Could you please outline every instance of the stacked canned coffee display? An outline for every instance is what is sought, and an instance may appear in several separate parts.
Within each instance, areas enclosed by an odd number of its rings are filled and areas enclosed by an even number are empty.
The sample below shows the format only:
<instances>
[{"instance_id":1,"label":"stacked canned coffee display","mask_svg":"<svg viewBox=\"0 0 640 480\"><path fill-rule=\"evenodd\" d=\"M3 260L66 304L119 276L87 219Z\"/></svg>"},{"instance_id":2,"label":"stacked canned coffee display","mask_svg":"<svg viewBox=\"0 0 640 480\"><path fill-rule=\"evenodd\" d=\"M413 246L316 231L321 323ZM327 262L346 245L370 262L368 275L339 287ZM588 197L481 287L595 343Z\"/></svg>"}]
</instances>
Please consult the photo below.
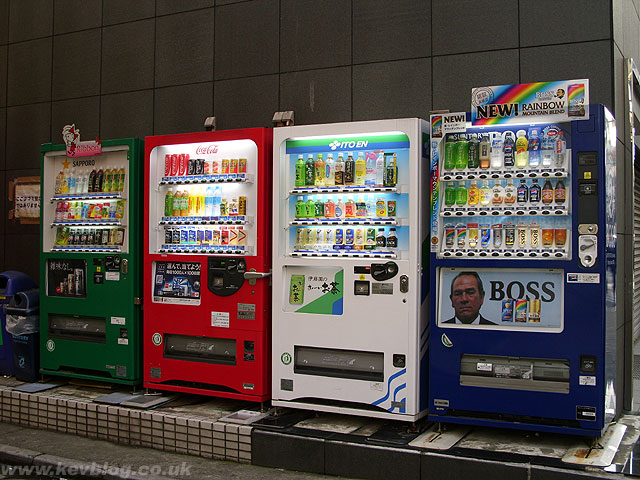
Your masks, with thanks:
<instances>
[{"instance_id":1,"label":"stacked canned coffee display","mask_svg":"<svg viewBox=\"0 0 640 480\"><path fill-rule=\"evenodd\" d=\"M56 230L56 234L54 246L67 247L71 246L80 248L85 247L120 247L124 244L125 229L120 227L100 228L86 228L58 226Z\"/></svg>"},{"instance_id":2,"label":"stacked canned coffee display","mask_svg":"<svg viewBox=\"0 0 640 480\"><path fill-rule=\"evenodd\" d=\"M443 159L440 164L439 199L439 215L443 223L440 253L441 257L540 257L567 258L569 254L570 198L570 184L568 162L570 157L563 131L554 124L544 127L533 126L527 130L448 134L444 143Z\"/></svg>"},{"instance_id":3,"label":"stacked canned coffee display","mask_svg":"<svg viewBox=\"0 0 640 480\"><path fill-rule=\"evenodd\" d=\"M188 153L182 153L180 154L169 154L165 155L164 171L164 177L181 177L205 175L247 174L247 158L226 158L220 159L210 158L206 159L202 158L191 158Z\"/></svg>"}]
</instances>

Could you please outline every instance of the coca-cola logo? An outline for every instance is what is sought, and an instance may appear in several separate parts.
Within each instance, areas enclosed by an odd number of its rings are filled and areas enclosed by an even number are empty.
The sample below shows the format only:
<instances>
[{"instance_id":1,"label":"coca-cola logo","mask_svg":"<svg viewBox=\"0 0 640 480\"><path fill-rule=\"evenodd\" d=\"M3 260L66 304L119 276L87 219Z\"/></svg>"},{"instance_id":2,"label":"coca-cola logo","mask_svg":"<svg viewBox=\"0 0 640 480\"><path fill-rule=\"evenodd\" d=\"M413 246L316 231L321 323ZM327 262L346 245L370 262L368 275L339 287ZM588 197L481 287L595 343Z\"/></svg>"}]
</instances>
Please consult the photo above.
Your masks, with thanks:
<instances>
[{"instance_id":1,"label":"coca-cola logo","mask_svg":"<svg viewBox=\"0 0 640 480\"><path fill-rule=\"evenodd\" d=\"M218 152L218 148L217 145L199 145L196 150L196 154L199 155L214 154Z\"/></svg>"}]
</instances>

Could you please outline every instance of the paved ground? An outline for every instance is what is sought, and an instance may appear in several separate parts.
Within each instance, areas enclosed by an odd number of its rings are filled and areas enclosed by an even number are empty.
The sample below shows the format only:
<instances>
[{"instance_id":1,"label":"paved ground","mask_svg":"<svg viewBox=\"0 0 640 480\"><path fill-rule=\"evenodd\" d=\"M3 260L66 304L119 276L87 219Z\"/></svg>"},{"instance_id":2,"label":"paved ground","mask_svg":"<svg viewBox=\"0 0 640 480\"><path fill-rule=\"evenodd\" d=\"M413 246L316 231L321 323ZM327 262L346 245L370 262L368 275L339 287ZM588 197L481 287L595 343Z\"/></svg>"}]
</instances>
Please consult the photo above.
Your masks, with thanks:
<instances>
[{"instance_id":1,"label":"paved ground","mask_svg":"<svg viewBox=\"0 0 640 480\"><path fill-rule=\"evenodd\" d=\"M158 479L163 478L182 479L229 480L237 479L248 480L256 479L265 480L275 479L296 480L337 479L335 477L287 471L237 463L220 461L144 448L118 445L108 442L43 430L39 430L8 424L0 423L0 463L30 465L33 470L20 472L3 470L0 464L0 478L17 478L17 473L22 473L21 478L83 478L94 477L110 479L130 478L135 479Z\"/></svg>"}]
</instances>

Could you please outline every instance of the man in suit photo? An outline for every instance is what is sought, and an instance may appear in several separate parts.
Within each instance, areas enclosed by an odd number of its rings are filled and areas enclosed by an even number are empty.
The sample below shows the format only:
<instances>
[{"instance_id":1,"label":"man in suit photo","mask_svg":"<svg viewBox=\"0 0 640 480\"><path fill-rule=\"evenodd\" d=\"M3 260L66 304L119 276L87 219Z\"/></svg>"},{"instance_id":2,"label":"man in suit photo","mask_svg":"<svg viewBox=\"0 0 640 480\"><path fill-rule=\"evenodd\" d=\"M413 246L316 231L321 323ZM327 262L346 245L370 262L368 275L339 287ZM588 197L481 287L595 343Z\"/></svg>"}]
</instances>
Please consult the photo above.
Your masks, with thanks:
<instances>
[{"instance_id":1,"label":"man in suit photo","mask_svg":"<svg viewBox=\"0 0 640 480\"><path fill-rule=\"evenodd\" d=\"M480 309L483 304L485 294L482 281L476 272L468 271L462 271L452 280L450 297L455 314L451 319L447 320L443 323L474 325L496 325L496 323L485 318L480 314Z\"/></svg>"}]
</instances>

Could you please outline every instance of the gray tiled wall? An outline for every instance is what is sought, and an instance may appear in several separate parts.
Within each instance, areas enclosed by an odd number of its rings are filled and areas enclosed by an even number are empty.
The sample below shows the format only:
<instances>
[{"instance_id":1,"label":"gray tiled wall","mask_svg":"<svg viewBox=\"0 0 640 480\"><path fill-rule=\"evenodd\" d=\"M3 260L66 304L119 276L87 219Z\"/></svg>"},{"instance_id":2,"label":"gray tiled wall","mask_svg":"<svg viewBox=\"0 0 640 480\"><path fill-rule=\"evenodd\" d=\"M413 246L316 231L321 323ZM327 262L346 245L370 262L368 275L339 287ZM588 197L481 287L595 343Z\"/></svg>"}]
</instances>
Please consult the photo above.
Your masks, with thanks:
<instances>
[{"instance_id":1,"label":"gray tiled wall","mask_svg":"<svg viewBox=\"0 0 640 480\"><path fill-rule=\"evenodd\" d=\"M51 141L59 143L62 125L76 121L84 138L111 138L198 131L205 116L216 114L219 128L268 126L274 110L295 109L298 124L414 116L427 117L431 109L467 110L472 86L584 77L591 78L591 101L604 103L613 109L619 96L612 73L614 48L623 56L640 53L638 1L629 0L537 0L245 0L0 0L0 214L0 270L19 269L37 277L38 226L19 226L7 220L6 182L20 173L39 171L39 144Z\"/></svg>"}]
</instances>

